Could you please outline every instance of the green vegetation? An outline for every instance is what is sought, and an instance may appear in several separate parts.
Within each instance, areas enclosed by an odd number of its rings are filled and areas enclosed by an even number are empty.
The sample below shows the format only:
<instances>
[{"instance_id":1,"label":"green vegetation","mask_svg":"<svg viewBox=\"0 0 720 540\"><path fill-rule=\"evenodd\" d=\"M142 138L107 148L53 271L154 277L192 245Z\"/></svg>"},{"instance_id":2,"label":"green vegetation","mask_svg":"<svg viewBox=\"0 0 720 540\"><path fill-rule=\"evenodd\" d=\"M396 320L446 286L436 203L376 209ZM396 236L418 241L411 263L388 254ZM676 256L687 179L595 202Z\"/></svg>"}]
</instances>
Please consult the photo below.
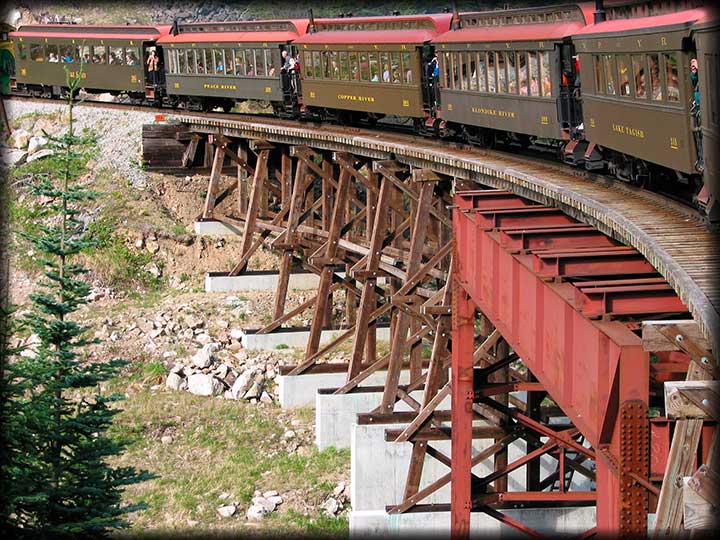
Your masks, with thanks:
<instances>
[{"instance_id":1,"label":"green vegetation","mask_svg":"<svg viewBox=\"0 0 720 540\"><path fill-rule=\"evenodd\" d=\"M125 487L153 477L132 467L111 467L106 460L121 454L126 444L122 439L107 437L108 428L119 411L115 404L122 396L103 392L101 385L119 373L125 362L118 359L88 361L85 348L97 342L87 337L90 328L73 320L73 316L86 302L90 287L84 278L87 271L78 261L79 256L93 245L80 217L97 194L79 183L86 161L83 149L91 145L91 138L76 136L73 126L73 97L79 87L80 78L69 78L68 127L66 134L49 138L57 169L31 171L29 192L42 208L42 218L21 235L33 246L44 276L35 293L30 295L31 309L20 320L20 325L38 337L35 349L4 364L2 387L3 452L1 517L3 525L12 538L95 538L105 536L109 530L127 527L124 515L142 509L143 503L123 505L121 499Z\"/></svg>"}]
</instances>

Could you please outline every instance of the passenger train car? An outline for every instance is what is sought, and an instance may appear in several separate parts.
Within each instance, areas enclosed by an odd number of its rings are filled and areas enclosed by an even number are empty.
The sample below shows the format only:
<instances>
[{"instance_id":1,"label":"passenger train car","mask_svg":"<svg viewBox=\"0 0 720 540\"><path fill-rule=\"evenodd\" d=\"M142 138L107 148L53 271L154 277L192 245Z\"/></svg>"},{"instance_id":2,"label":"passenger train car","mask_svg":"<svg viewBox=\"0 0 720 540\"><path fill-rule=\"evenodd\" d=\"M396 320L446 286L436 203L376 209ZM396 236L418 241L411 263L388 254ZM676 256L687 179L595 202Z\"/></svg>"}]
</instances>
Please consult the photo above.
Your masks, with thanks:
<instances>
[{"instance_id":1,"label":"passenger train car","mask_svg":"<svg viewBox=\"0 0 720 540\"><path fill-rule=\"evenodd\" d=\"M271 103L276 115L299 119L329 120L343 124L372 123L388 115L411 120L420 135L458 139L489 148L498 144L525 147L531 144L555 151L564 162L585 169L609 172L621 180L682 194L701 208L710 222L720 223L720 207L716 201L720 160L717 82L720 78L718 50L718 13L701 0L596 0L595 4L585 3L468 13L372 17L289 20L178 24L163 27L46 25L25 26L10 34L18 64L12 83L15 91L52 97L63 92L65 63L76 74L82 57L86 90L122 93L150 104L200 110L231 109L236 102L252 99ZM145 61L152 50L161 57L159 74L148 73ZM698 60L697 86L689 64L694 58Z\"/></svg>"}]
</instances>

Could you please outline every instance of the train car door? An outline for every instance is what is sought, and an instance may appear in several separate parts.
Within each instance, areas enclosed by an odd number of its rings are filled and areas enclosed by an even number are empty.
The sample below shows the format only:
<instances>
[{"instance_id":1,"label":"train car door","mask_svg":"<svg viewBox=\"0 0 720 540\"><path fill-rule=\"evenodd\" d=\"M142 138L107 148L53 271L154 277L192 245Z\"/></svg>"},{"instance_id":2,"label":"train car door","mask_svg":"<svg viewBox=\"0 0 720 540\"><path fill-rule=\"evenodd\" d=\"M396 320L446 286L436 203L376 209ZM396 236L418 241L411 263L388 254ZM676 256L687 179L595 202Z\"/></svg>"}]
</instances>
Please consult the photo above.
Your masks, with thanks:
<instances>
[{"instance_id":1,"label":"train car door","mask_svg":"<svg viewBox=\"0 0 720 540\"><path fill-rule=\"evenodd\" d=\"M563 131L569 133L582 122L582 110L580 98L580 81L579 62L578 57L575 53L574 45L570 42L565 42L560 45L560 89L557 100L558 120Z\"/></svg>"}]
</instances>

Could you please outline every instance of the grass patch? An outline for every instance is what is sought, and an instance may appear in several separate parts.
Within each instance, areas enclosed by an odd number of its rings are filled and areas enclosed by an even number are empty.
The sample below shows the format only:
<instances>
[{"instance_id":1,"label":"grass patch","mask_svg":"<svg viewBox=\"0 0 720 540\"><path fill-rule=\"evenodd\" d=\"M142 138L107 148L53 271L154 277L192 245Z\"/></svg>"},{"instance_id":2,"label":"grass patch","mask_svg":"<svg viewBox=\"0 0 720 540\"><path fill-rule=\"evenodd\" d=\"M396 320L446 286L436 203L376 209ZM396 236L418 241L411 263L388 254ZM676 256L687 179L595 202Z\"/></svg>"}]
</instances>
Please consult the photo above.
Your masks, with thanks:
<instances>
[{"instance_id":1,"label":"grass patch","mask_svg":"<svg viewBox=\"0 0 720 540\"><path fill-rule=\"evenodd\" d=\"M327 449L320 453L310 442L305 446L303 454L283 451L280 440L290 425L284 422L279 407L267 407L215 398L199 397L183 392L141 390L129 393L111 430L113 436L130 441L127 451L117 459L119 465L140 464L157 474L158 478L139 485L129 486L126 495L127 502L143 500L149 507L135 515L131 532L149 529L157 531L185 529L188 520L200 521L195 530L221 529L247 533L275 534L279 537L297 535L348 537L348 520L325 515L319 507L333 489L340 474L349 467L349 450ZM277 489L287 500L254 528L248 528L244 515L256 490ZM237 515L229 520L219 516L215 509L223 503L218 497L228 491L239 504ZM156 373L157 363L149 362L135 370L131 378ZM294 417L307 424L313 420L312 408L298 409ZM169 434L174 441L164 445L159 438Z\"/></svg>"}]
</instances>

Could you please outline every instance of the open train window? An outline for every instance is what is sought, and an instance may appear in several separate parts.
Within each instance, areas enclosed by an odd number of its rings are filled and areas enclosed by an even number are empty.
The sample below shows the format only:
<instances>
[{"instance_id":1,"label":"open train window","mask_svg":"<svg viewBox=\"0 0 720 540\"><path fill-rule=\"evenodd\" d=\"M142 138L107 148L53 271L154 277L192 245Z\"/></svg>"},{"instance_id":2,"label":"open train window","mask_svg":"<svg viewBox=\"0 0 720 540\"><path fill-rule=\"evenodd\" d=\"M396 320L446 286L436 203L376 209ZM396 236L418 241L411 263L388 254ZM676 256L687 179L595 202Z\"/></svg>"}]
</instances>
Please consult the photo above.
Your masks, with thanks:
<instances>
[{"instance_id":1,"label":"open train window","mask_svg":"<svg viewBox=\"0 0 720 540\"><path fill-rule=\"evenodd\" d=\"M384 83L391 83L391 78L389 56L388 52L383 52L379 54L379 68L381 71L381 81Z\"/></svg>"},{"instance_id":2,"label":"open train window","mask_svg":"<svg viewBox=\"0 0 720 540\"><path fill-rule=\"evenodd\" d=\"M488 92L493 93L497 93L497 86L496 79L497 81L495 66L495 52L488 52L487 56L488 62L487 66L488 78Z\"/></svg>"},{"instance_id":3,"label":"open train window","mask_svg":"<svg viewBox=\"0 0 720 540\"><path fill-rule=\"evenodd\" d=\"M530 75L529 74L530 86L529 88L531 96L540 96L539 85L539 68L538 53L534 51L530 51L528 54L528 59Z\"/></svg>"},{"instance_id":4,"label":"open train window","mask_svg":"<svg viewBox=\"0 0 720 540\"><path fill-rule=\"evenodd\" d=\"M45 46L46 57L46 61L49 62L55 63L59 62L59 53L58 46L53 44L49 44Z\"/></svg>"},{"instance_id":5,"label":"open train window","mask_svg":"<svg viewBox=\"0 0 720 540\"><path fill-rule=\"evenodd\" d=\"M348 52L340 52L339 55L340 79L343 80L349 80L348 59Z\"/></svg>"},{"instance_id":6,"label":"open train window","mask_svg":"<svg viewBox=\"0 0 720 540\"><path fill-rule=\"evenodd\" d=\"M613 55L602 55L603 63L603 69L605 77L605 90L608 95L615 95L616 93L615 71L614 66L614 59Z\"/></svg>"},{"instance_id":7,"label":"open train window","mask_svg":"<svg viewBox=\"0 0 720 540\"><path fill-rule=\"evenodd\" d=\"M479 79L478 77L479 88L478 88L480 92L487 92L487 54L484 52L478 52L478 63Z\"/></svg>"},{"instance_id":8,"label":"open train window","mask_svg":"<svg viewBox=\"0 0 720 540\"><path fill-rule=\"evenodd\" d=\"M604 89L603 78L602 64L599 56L593 54L593 64L595 79L595 88L596 94L603 94L605 93Z\"/></svg>"},{"instance_id":9,"label":"open train window","mask_svg":"<svg viewBox=\"0 0 720 540\"><path fill-rule=\"evenodd\" d=\"M19 58L22 60L27 60L27 50L25 46L25 44L21 43L18 44Z\"/></svg>"},{"instance_id":10,"label":"open train window","mask_svg":"<svg viewBox=\"0 0 720 540\"><path fill-rule=\"evenodd\" d=\"M235 75L235 57L232 49L227 49L224 51L225 55L225 71L227 75Z\"/></svg>"},{"instance_id":11,"label":"open train window","mask_svg":"<svg viewBox=\"0 0 720 540\"><path fill-rule=\"evenodd\" d=\"M458 56L459 56L459 61L458 65L460 73L460 90L468 90L469 85L468 84L467 61L467 54L461 51Z\"/></svg>"},{"instance_id":12,"label":"open train window","mask_svg":"<svg viewBox=\"0 0 720 540\"><path fill-rule=\"evenodd\" d=\"M508 93L514 94L518 94L517 73L517 69L516 56L514 52L506 52L507 62L508 89Z\"/></svg>"},{"instance_id":13,"label":"open train window","mask_svg":"<svg viewBox=\"0 0 720 540\"><path fill-rule=\"evenodd\" d=\"M214 62L213 62L216 75L225 75L225 63L223 57L223 50L213 49L212 52Z\"/></svg>"},{"instance_id":14,"label":"open train window","mask_svg":"<svg viewBox=\"0 0 720 540\"><path fill-rule=\"evenodd\" d=\"M451 73L451 52L445 52L443 59L443 88L451 88L451 78L452 80Z\"/></svg>"},{"instance_id":15,"label":"open train window","mask_svg":"<svg viewBox=\"0 0 720 540\"><path fill-rule=\"evenodd\" d=\"M663 99L663 91L660 76L659 55L655 53L648 55L651 84L651 100L662 101Z\"/></svg>"},{"instance_id":16,"label":"open train window","mask_svg":"<svg viewBox=\"0 0 720 540\"><path fill-rule=\"evenodd\" d=\"M264 55L264 50L260 49L255 49L255 76L264 77L267 75L267 67L266 61Z\"/></svg>"},{"instance_id":17,"label":"open train window","mask_svg":"<svg viewBox=\"0 0 720 540\"><path fill-rule=\"evenodd\" d=\"M305 78L313 78L313 72L312 55L311 51L303 51L303 61L302 66L304 73Z\"/></svg>"},{"instance_id":18,"label":"open train window","mask_svg":"<svg viewBox=\"0 0 720 540\"><path fill-rule=\"evenodd\" d=\"M394 52L390 54L391 64L391 79L393 84L401 84L401 74L400 53Z\"/></svg>"},{"instance_id":19,"label":"open train window","mask_svg":"<svg viewBox=\"0 0 720 540\"><path fill-rule=\"evenodd\" d=\"M123 50L123 47L109 47L109 64L116 65L125 65L125 58ZM178 51L173 51L177 56Z\"/></svg>"},{"instance_id":20,"label":"open train window","mask_svg":"<svg viewBox=\"0 0 720 540\"><path fill-rule=\"evenodd\" d=\"M354 51L348 52L349 70L349 75L351 80L360 81L360 72L358 60L358 53Z\"/></svg>"},{"instance_id":21,"label":"open train window","mask_svg":"<svg viewBox=\"0 0 720 540\"><path fill-rule=\"evenodd\" d=\"M139 64L139 52L137 47L126 47L126 64L129 66L135 66Z\"/></svg>"},{"instance_id":22,"label":"open train window","mask_svg":"<svg viewBox=\"0 0 720 540\"><path fill-rule=\"evenodd\" d=\"M377 53L373 52L369 52L370 82L380 82L380 77L378 69L378 57Z\"/></svg>"},{"instance_id":23,"label":"open train window","mask_svg":"<svg viewBox=\"0 0 720 540\"><path fill-rule=\"evenodd\" d=\"M506 72L505 53L499 52L497 55L497 61L498 83L498 93L507 93L508 89L507 85Z\"/></svg>"},{"instance_id":24,"label":"open train window","mask_svg":"<svg viewBox=\"0 0 720 540\"><path fill-rule=\"evenodd\" d=\"M663 53L666 77L667 99L669 101L676 102L680 102L680 91L678 77L678 62L676 53Z\"/></svg>"},{"instance_id":25,"label":"open train window","mask_svg":"<svg viewBox=\"0 0 720 540\"><path fill-rule=\"evenodd\" d=\"M519 75L519 89L520 95L528 95L528 75L527 52L517 52L517 67Z\"/></svg>"},{"instance_id":26,"label":"open train window","mask_svg":"<svg viewBox=\"0 0 720 540\"><path fill-rule=\"evenodd\" d=\"M624 97L631 97L630 73L630 61L628 55L618 55L617 58L618 75L619 91L620 95Z\"/></svg>"},{"instance_id":27,"label":"open train window","mask_svg":"<svg viewBox=\"0 0 720 540\"><path fill-rule=\"evenodd\" d=\"M643 55L632 55L633 76L635 87L635 97L641 99L647 99L646 86L646 57Z\"/></svg>"},{"instance_id":28,"label":"open train window","mask_svg":"<svg viewBox=\"0 0 720 540\"><path fill-rule=\"evenodd\" d=\"M402 65L402 72L404 75L404 84L413 84L413 67L412 58L410 53L401 53Z\"/></svg>"},{"instance_id":29,"label":"open train window","mask_svg":"<svg viewBox=\"0 0 720 540\"><path fill-rule=\"evenodd\" d=\"M469 90L474 91L478 91L478 84L477 61L477 53L468 53L469 59L469 72L470 76L469 83Z\"/></svg>"},{"instance_id":30,"label":"open train window","mask_svg":"<svg viewBox=\"0 0 720 540\"><path fill-rule=\"evenodd\" d=\"M43 46L39 44L30 44L30 55L31 59L37 62L44 62L44 57Z\"/></svg>"},{"instance_id":31,"label":"open train window","mask_svg":"<svg viewBox=\"0 0 720 540\"><path fill-rule=\"evenodd\" d=\"M312 55L313 55L314 78L318 79L322 78L322 69L320 57L320 51L313 51Z\"/></svg>"},{"instance_id":32,"label":"open train window","mask_svg":"<svg viewBox=\"0 0 720 540\"><path fill-rule=\"evenodd\" d=\"M550 73L550 56L548 51L539 52L540 70L540 85L543 97L552 97L552 83Z\"/></svg>"},{"instance_id":33,"label":"open train window","mask_svg":"<svg viewBox=\"0 0 720 540\"><path fill-rule=\"evenodd\" d=\"M103 45L97 45L93 47L93 51L92 62L95 64L106 64L107 60L106 47Z\"/></svg>"}]
</instances>

